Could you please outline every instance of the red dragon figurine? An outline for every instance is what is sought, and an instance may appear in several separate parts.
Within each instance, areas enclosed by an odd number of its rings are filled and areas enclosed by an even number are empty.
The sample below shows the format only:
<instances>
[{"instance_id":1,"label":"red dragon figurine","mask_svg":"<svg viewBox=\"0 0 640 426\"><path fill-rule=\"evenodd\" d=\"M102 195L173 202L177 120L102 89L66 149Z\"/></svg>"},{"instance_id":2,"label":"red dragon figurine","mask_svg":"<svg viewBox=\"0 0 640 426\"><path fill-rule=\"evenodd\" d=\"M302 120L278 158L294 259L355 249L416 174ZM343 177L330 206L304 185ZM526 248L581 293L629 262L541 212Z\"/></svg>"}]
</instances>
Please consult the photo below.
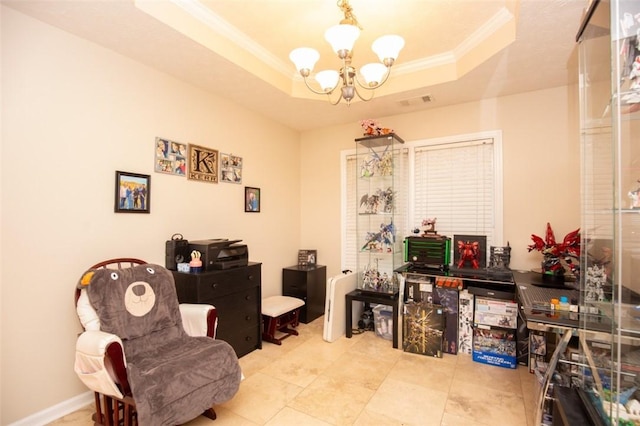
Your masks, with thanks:
<instances>
[{"instance_id":1,"label":"red dragon figurine","mask_svg":"<svg viewBox=\"0 0 640 426\"><path fill-rule=\"evenodd\" d=\"M572 272L579 267L578 262L580 255L580 228L577 229L567 234L561 243L557 243L551 225L547 223L545 239L533 234L530 236L534 244L528 245L528 251L536 250L541 252L544 257L542 264L543 272L548 272L552 274L564 274L564 267L562 262L566 263Z\"/></svg>"}]
</instances>

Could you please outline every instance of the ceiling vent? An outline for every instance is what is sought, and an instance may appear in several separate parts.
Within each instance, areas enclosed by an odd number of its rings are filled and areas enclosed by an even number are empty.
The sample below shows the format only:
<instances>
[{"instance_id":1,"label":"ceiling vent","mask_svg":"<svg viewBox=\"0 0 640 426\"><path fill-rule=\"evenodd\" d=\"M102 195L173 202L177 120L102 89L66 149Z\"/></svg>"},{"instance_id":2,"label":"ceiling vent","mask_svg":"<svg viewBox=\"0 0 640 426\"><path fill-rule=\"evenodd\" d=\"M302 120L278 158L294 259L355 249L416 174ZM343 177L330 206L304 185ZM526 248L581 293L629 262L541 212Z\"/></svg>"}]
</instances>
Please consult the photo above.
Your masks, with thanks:
<instances>
[{"instance_id":1,"label":"ceiling vent","mask_svg":"<svg viewBox=\"0 0 640 426\"><path fill-rule=\"evenodd\" d=\"M426 95L425 95L413 98L405 99L398 102L399 105L405 107L421 105L423 104L430 103L434 100L432 96L428 94Z\"/></svg>"}]
</instances>

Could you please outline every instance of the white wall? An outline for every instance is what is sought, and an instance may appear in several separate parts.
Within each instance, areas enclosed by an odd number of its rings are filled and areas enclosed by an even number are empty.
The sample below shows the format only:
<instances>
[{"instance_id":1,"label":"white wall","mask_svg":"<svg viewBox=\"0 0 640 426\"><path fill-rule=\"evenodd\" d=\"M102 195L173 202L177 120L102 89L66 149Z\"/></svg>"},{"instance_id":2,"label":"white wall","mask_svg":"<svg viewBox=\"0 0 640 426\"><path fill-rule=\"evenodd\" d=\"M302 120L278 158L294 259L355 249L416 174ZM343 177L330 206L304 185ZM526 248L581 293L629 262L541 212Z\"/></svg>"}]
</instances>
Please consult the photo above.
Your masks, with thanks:
<instances>
[{"instance_id":1,"label":"white wall","mask_svg":"<svg viewBox=\"0 0 640 426\"><path fill-rule=\"evenodd\" d=\"M418 140L501 129L503 133L504 201L504 243L512 245L511 269L528 269L540 266L541 255L537 252L528 253L527 247L531 242L531 233L544 237L546 222L550 222L558 239L580 226L580 174L579 135L576 87L560 87L552 89L440 108L409 114L385 117L362 117L378 119L383 126L391 128L407 142ZM340 273L340 150L355 149L354 139L363 136L358 122L347 125L337 126L303 133L301 144L301 165L302 191L301 196L302 246L318 249L319 262L328 264L328 277Z\"/></svg>"},{"instance_id":2,"label":"white wall","mask_svg":"<svg viewBox=\"0 0 640 426\"><path fill-rule=\"evenodd\" d=\"M298 248L317 248L320 263L327 265L329 277L340 271L340 150L354 148L354 138L362 136L358 122L315 130L301 135L221 99L102 48L3 7L0 11L2 54L1 172L0 283L1 388L0 425L15 422L87 391L72 372L75 338L80 329L73 308L73 289L84 268L108 257L133 256L164 264L164 241L177 231L192 239L217 237L240 238L249 245L251 259L263 262L263 297L281 292L281 268L295 263ZM531 233L543 234L549 220L560 237L579 226L579 146L575 88L558 88L403 115L377 118L407 141L492 130L503 130L505 241L511 242L513 268L537 267L540 253L526 253ZM205 146L244 157L244 185L206 184L153 172L153 143L156 136ZM114 170L151 174L151 215L113 214ZM262 213L243 213L243 186L262 188Z\"/></svg>"},{"instance_id":3,"label":"white wall","mask_svg":"<svg viewBox=\"0 0 640 426\"><path fill-rule=\"evenodd\" d=\"M3 298L3 258L4 260L3 251L4 244L0 244L0 318L4 323L4 318L2 314ZM4 339L2 330L4 330L0 325L0 402L4 400L3 395L3 390L4 386L1 385L4 382L2 370L3 360L3 346ZM3 7L0 7L0 49L3 45L2 28ZM0 224L4 224L3 217L3 199L0 195ZM0 94L4 93L3 92L3 67L0 65ZM3 117L0 112L0 142L1 142L3 139ZM0 225L0 242L3 241L3 227ZM4 150L0 144L0 164L2 164L2 153ZM2 172L0 173L0 190L3 186ZM2 96L0 95L0 106L4 110L4 104L2 103Z\"/></svg>"},{"instance_id":4,"label":"white wall","mask_svg":"<svg viewBox=\"0 0 640 426\"><path fill-rule=\"evenodd\" d=\"M177 231L189 239L216 238L243 239L248 245L251 260L263 262L263 296L281 293L281 268L295 264L299 242L299 133L105 49L2 7L2 149L1 153L2 255L1 273L2 399L0 424L8 424L87 391L73 375L74 343L80 328L74 311L73 294L78 278L87 267L107 258L129 256L164 265L164 244ZM201 183L170 175L153 173L155 136L209 147L244 158L243 185ZM151 214L114 214L114 186L116 169L151 175ZM262 188L261 213L244 213L244 185Z\"/></svg>"}]
</instances>

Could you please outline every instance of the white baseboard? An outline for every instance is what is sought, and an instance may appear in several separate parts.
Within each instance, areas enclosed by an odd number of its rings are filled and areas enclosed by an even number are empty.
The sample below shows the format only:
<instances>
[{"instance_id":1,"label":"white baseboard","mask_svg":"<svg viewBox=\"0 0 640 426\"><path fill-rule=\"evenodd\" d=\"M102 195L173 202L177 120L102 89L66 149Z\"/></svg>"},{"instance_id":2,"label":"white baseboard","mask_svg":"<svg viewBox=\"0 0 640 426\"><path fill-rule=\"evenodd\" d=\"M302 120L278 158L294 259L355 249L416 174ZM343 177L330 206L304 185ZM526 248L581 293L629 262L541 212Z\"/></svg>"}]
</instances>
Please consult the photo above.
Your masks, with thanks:
<instances>
[{"instance_id":1,"label":"white baseboard","mask_svg":"<svg viewBox=\"0 0 640 426\"><path fill-rule=\"evenodd\" d=\"M38 412L31 415L16 422L12 423L7 426L43 426L52 422L62 417L87 406L94 402L94 392L89 391Z\"/></svg>"}]
</instances>

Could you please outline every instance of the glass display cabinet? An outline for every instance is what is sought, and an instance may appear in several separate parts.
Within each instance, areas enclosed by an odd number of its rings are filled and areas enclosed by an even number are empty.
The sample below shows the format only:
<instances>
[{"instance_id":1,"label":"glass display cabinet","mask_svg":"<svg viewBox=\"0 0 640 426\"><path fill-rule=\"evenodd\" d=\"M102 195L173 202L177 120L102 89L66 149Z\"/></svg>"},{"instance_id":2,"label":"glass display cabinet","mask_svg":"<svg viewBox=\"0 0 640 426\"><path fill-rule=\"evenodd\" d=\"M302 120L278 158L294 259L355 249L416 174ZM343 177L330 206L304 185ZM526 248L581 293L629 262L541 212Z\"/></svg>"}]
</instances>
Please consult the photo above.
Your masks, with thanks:
<instances>
[{"instance_id":1,"label":"glass display cabinet","mask_svg":"<svg viewBox=\"0 0 640 426\"><path fill-rule=\"evenodd\" d=\"M579 67L582 181L582 204L580 286L580 327L572 333L579 338L579 351L568 362L576 365L569 369L571 386L580 390L579 394L594 424L640 425L640 134L640 3L636 0L593 0L590 5L578 34L579 52ZM600 324L607 326L596 332L591 324L593 315L601 318Z\"/></svg>"},{"instance_id":2,"label":"glass display cabinet","mask_svg":"<svg viewBox=\"0 0 640 426\"><path fill-rule=\"evenodd\" d=\"M356 189L357 215L356 219L358 290L380 294L393 294L399 291L398 277L395 270L401 266L403 261L403 239L406 234L407 196L405 163L407 155L403 140L395 134L390 134L365 137L356 139Z\"/></svg>"}]
</instances>

